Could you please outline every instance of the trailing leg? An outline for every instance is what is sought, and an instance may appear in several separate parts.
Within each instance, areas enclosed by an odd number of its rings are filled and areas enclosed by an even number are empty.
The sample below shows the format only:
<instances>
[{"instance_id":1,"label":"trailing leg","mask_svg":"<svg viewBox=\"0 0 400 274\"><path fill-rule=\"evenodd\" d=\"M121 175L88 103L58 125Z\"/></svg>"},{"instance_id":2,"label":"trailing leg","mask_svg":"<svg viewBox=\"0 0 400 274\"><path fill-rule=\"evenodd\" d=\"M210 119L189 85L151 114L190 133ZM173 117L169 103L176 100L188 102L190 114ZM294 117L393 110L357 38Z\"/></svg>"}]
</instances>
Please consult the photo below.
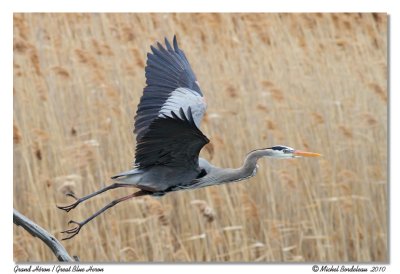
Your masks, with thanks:
<instances>
[{"instance_id":1,"label":"trailing leg","mask_svg":"<svg viewBox=\"0 0 400 274\"><path fill-rule=\"evenodd\" d=\"M99 190L90 194L85 196L78 199L73 193L69 193L65 195L72 197L77 200L73 203L67 206L57 206L58 208L66 211L67 212L68 212L73 209L77 206L84 201L89 199L100 194L109 190L121 187L135 187L134 185L130 184L115 183L111 185L110 185Z\"/></svg>"},{"instance_id":2,"label":"trailing leg","mask_svg":"<svg viewBox=\"0 0 400 274\"><path fill-rule=\"evenodd\" d=\"M66 230L60 233L70 235L66 237L61 240L65 240L70 239L77 235L82 227L86 224L90 222L90 221L98 216L108 209L123 201L136 197L148 195L153 194L150 192L142 190L141 190L139 191L134 193L115 200L111 202L101 209L85 220L81 222L77 222L72 220L68 223L71 224L76 224L76 227Z\"/></svg>"}]
</instances>

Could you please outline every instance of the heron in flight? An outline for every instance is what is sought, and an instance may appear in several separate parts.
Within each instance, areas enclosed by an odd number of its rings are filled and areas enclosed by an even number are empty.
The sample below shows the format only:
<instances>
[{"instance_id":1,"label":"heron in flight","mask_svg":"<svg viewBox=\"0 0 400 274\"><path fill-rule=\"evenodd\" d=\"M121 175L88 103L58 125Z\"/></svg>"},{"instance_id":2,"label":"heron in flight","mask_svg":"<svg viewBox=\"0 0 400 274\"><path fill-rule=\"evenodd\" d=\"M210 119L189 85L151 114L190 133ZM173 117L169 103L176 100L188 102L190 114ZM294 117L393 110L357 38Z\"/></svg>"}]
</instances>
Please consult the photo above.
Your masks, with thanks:
<instances>
[{"instance_id":1,"label":"heron in flight","mask_svg":"<svg viewBox=\"0 0 400 274\"><path fill-rule=\"evenodd\" d=\"M76 200L72 205L58 207L68 212L84 201L108 190L123 187L136 187L138 191L113 201L87 219L81 222L70 221L69 224L76 224L73 228L63 231L66 236L63 240L71 238L78 234L83 226L108 209L121 202L132 198L146 195L159 196L175 191L193 189L248 179L256 174L257 168L257 160L263 157L280 158L311 157L319 156L321 154L296 150L287 146L280 145L254 150L247 154L241 167L237 168L222 168L214 166L204 159L199 157L200 150L210 141L199 129L201 121L206 109L206 104L197 79L183 51L179 47L175 35L172 46L166 37L164 46L159 43L155 46L151 46L151 53L147 53L147 61L145 70L146 84L135 116L134 132L136 136L136 148L134 169L110 177L117 182L79 199L72 193L67 194Z\"/></svg>"}]
</instances>

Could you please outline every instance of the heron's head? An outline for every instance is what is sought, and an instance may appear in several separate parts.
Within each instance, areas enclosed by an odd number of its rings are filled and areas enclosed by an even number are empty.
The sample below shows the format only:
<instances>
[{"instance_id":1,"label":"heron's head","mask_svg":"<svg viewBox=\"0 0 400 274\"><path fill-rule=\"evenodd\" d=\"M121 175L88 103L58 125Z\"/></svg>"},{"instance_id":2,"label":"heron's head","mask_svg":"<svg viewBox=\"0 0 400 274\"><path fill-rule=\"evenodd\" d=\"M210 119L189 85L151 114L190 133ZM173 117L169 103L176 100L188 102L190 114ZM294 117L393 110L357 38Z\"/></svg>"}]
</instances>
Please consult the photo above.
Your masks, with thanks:
<instances>
[{"instance_id":1,"label":"heron's head","mask_svg":"<svg viewBox=\"0 0 400 274\"><path fill-rule=\"evenodd\" d=\"M321 154L312 152L308 152L294 149L290 147L281 145L278 145L265 149L269 152L268 156L275 158L286 158L305 157L316 157L321 156Z\"/></svg>"}]
</instances>

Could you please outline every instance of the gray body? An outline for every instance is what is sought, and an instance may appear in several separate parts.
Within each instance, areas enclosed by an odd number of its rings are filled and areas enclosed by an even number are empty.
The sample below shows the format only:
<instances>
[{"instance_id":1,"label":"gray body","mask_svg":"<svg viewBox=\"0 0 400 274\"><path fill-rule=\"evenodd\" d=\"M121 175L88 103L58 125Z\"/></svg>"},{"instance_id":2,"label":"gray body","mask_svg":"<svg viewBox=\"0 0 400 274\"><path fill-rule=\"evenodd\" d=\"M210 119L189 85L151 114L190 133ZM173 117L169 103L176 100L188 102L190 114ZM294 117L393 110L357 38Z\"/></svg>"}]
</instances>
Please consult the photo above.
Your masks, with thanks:
<instances>
[{"instance_id":1,"label":"gray body","mask_svg":"<svg viewBox=\"0 0 400 274\"><path fill-rule=\"evenodd\" d=\"M260 157L272 155L274 153L269 150L255 150L248 154L243 164L240 168L223 168L217 167L211 164L204 158L199 158L197 170L190 170L179 168L174 168L162 166L157 166L144 170L137 168L114 176L113 179L136 187L143 190L149 191L158 196L173 191L198 188L232 182L240 181L251 177L256 174L258 166L257 161ZM198 179L199 174L204 175Z\"/></svg>"}]
</instances>

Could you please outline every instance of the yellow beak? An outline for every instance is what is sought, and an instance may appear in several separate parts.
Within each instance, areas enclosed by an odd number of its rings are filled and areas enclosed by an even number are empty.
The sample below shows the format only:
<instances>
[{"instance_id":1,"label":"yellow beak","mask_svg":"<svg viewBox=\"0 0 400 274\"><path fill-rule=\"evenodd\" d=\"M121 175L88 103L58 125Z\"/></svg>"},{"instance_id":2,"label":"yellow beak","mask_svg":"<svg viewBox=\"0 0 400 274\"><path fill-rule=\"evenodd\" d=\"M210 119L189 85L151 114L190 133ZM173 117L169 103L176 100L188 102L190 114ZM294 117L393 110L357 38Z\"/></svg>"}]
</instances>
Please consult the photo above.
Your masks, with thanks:
<instances>
[{"instance_id":1,"label":"yellow beak","mask_svg":"<svg viewBox=\"0 0 400 274\"><path fill-rule=\"evenodd\" d=\"M321 154L312 152L308 152L299 150L296 150L292 153L296 156L309 157L317 157L322 156Z\"/></svg>"}]
</instances>

